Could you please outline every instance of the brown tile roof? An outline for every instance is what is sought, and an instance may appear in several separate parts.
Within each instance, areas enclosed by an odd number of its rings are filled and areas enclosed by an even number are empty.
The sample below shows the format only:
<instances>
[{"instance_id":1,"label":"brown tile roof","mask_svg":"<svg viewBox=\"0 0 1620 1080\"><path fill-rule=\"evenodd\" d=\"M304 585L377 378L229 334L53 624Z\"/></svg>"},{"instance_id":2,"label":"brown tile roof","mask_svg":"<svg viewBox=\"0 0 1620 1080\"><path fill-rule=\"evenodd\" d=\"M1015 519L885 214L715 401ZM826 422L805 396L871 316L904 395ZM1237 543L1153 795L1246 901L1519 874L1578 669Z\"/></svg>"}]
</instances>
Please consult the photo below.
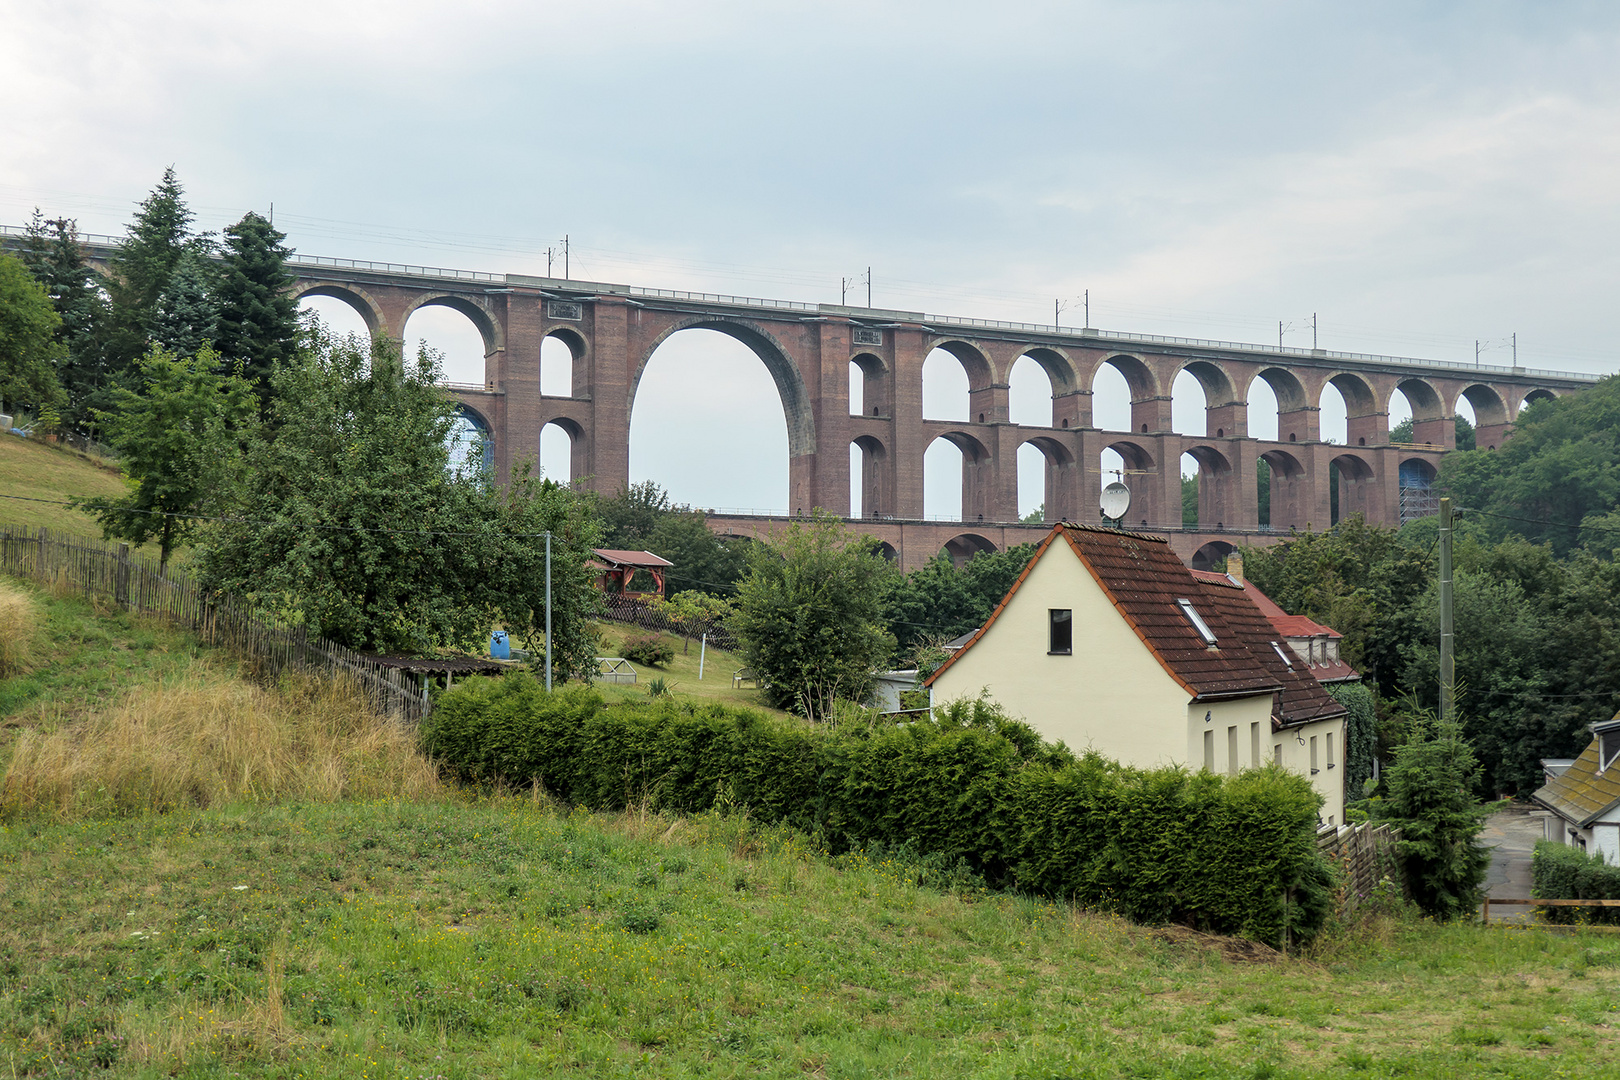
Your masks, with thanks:
<instances>
[{"instance_id":1,"label":"brown tile roof","mask_svg":"<svg viewBox=\"0 0 1620 1080\"><path fill-rule=\"evenodd\" d=\"M1240 635L1206 602L1201 587L1162 536L1067 523L1054 528L978 634L929 677L930 684L990 630L1033 567L1060 538L1072 550L1161 665L1193 698L1209 700L1271 692L1281 689L1283 683L1257 661ZM1210 649L1175 601L1189 599L1216 636L1216 647Z\"/></svg>"},{"instance_id":2,"label":"brown tile roof","mask_svg":"<svg viewBox=\"0 0 1620 1080\"><path fill-rule=\"evenodd\" d=\"M1210 604L1243 641L1251 653L1282 686L1273 719L1282 727L1343 716L1349 711L1326 691L1303 660L1298 657L1255 603L1249 590L1224 576L1193 571Z\"/></svg>"},{"instance_id":3,"label":"brown tile roof","mask_svg":"<svg viewBox=\"0 0 1620 1080\"><path fill-rule=\"evenodd\" d=\"M1620 803L1620 762L1600 773L1598 769L1600 737L1595 734L1592 741L1567 770L1536 791L1532 799L1552 809L1566 819L1584 828ZM1595 728L1611 728L1614 720Z\"/></svg>"},{"instance_id":4,"label":"brown tile roof","mask_svg":"<svg viewBox=\"0 0 1620 1080\"><path fill-rule=\"evenodd\" d=\"M1334 639L1343 639L1338 632L1305 616L1290 615L1256 587L1251 581L1212 571L1192 570L1193 576L1201 581L1234 584L1242 587L1254 605L1271 624L1277 633L1287 638L1307 638L1325 635ZM1342 660L1320 660L1309 662L1298 660L1297 655L1293 659L1300 663L1305 663L1313 676L1320 682L1335 682L1355 680L1361 677L1355 669Z\"/></svg>"}]
</instances>

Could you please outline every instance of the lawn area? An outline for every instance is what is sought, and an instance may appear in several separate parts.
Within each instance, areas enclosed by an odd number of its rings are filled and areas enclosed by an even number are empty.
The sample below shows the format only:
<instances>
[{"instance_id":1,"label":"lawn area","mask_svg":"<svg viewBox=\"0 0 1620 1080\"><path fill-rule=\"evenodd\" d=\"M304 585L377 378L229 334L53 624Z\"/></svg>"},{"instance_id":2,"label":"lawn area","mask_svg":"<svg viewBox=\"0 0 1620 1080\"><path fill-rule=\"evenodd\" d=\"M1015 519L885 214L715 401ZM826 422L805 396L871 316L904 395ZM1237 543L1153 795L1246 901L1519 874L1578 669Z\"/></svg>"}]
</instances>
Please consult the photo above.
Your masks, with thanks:
<instances>
[{"instance_id":1,"label":"lawn area","mask_svg":"<svg viewBox=\"0 0 1620 1080\"><path fill-rule=\"evenodd\" d=\"M89 537L99 537L102 529L88 513L53 504L77 497L120 497L126 490L117 470L70 449L0 433L0 496L13 496L0 499L0 519L7 523L49 528ZM32 502L27 499L49 500L45 502Z\"/></svg>"},{"instance_id":2,"label":"lawn area","mask_svg":"<svg viewBox=\"0 0 1620 1080\"><path fill-rule=\"evenodd\" d=\"M7 821L0 837L0 1059L24 1077L106 1068L106 1075L450 1077L615 1076L1040 1077L1611 1076L1620 1042L1620 942L1611 937L1385 922L1345 936L1314 957L1290 958L1184 932L1152 931L1029 897L951 894L920 885L905 859L824 856L801 839L719 815L692 819L570 813L518 797L494 800L241 807L103 822Z\"/></svg>"},{"instance_id":3,"label":"lawn area","mask_svg":"<svg viewBox=\"0 0 1620 1080\"><path fill-rule=\"evenodd\" d=\"M779 715L788 715L767 705L758 690L752 687L732 688L732 676L745 665L737 654L711 647L707 650L702 680L698 678L700 650L698 641L689 642L672 634L665 634L675 647L674 659L663 667L636 665L638 676L637 685L617 687L606 683L597 684L607 698L643 696L650 681L663 677L678 696L720 701L728 705L748 707ZM603 655L619 656L623 640L628 636L646 633L638 627L605 621L598 624L605 640Z\"/></svg>"}]
</instances>

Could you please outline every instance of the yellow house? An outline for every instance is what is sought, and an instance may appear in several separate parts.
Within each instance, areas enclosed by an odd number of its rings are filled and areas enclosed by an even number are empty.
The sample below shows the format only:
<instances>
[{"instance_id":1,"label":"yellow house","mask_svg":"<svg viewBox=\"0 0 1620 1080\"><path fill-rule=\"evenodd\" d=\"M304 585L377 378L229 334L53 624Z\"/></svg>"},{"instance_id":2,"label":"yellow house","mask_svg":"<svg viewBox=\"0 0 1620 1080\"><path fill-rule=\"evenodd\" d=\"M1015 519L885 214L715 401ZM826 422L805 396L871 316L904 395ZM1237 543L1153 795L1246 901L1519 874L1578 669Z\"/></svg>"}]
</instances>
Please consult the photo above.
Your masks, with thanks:
<instances>
[{"instance_id":1,"label":"yellow house","mask_svg":"<svg viewBox=\"0 0 1620 1080\"><path fill-rule=\"evenodd\" d=\"M1032 725L1044 738L1144 768L1172 764L1229 773L1270 761L1306 776L1324 799L1320 817L1325 825L1343 822L1342 759L1345 709L1324 691L1237 582L1222 575L1189 571L1161 536L1066 524L1055 527L982 629L927 680L936 700L988 693L991 698Z\"/></svg>"}]
</instances>

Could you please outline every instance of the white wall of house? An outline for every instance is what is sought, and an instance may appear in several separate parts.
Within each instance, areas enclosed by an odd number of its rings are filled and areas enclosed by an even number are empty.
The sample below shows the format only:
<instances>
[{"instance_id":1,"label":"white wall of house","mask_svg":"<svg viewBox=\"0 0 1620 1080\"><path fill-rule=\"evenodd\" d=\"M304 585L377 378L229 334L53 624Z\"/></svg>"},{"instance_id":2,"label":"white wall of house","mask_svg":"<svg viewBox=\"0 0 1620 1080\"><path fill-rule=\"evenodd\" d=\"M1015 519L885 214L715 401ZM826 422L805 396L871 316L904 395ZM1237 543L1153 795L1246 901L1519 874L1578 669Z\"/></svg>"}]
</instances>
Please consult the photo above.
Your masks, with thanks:
<instances>
[{"instance_id":1,"label":"white wall of house","mask_svg":"<svg viewBox=\"0 0 1620 1080\"><path fill-rule=\"evenodd\" d=\"M1268 735L1268 744L1274 759L1288 770L1308 777L1313 787L1325 799L1319 814L1323 823L1336 825L1344 823L1344 720L1339 718L1292 727Z\"/></svg>"},{"instance_id":2,"label":"white wall of house","mask_svg":"<svg viewBox=\"0 0 1620 1080\"><path fill-rule=\"evenodd\" d=\"M1602 853L1609 865L1620 865L1620 808L1613 810L1587 828L1582 828L1555 813L1547 812L1543 816L1546 839L1570 846L1583 848L1589 854Z\"/></svg>"}]
</instances>

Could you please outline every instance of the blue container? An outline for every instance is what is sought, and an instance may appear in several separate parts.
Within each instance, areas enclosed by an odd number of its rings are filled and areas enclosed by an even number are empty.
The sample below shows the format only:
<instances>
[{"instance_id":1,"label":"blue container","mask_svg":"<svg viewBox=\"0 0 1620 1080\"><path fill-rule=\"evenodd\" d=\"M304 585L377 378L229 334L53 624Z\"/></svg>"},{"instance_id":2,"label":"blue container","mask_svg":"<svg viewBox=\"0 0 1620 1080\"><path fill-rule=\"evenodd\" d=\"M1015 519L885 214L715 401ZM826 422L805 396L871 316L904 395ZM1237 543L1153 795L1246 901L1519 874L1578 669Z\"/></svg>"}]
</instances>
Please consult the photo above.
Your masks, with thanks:
<instances>
[{"instance_id":1,"label":"blue container","mask_svg":"<svg viewBox=\"0 0 1620 1080\"><path fill-rule=\"evenodd\" d=\"M495 659L510 659L510 650L508 638L508 631L493 631L490 646L490 656Z\"/></svg>"}]
</instances>

